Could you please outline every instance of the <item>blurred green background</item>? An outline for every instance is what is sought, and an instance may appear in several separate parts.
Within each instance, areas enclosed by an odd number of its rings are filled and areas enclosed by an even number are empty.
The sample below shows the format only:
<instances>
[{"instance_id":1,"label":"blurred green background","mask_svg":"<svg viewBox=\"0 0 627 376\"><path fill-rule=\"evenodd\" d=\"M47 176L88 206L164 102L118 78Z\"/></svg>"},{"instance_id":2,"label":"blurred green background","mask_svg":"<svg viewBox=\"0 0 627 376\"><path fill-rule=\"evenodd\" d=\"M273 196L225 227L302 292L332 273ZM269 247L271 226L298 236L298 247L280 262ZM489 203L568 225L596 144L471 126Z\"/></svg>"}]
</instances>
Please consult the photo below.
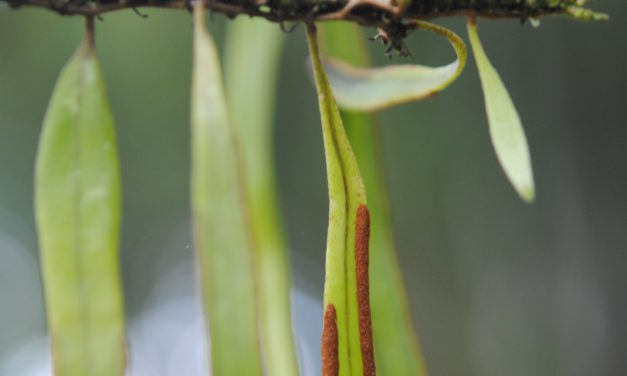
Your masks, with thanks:
<instances>
[{"instance_id":1,"label":"blurred green background","mask_svg":"<svg viewBox=\"0 0 627 376\"><path fill-rule=\"evenodd\" d=\"M538 30L515 20L479 20L479 31L487 52L508 87L520 113L530 143L538 196L531 206L521 202L502 174L490 145L480 86L472 59L458 82L431 100L401 106L381 114L383 147L399 252L416 323L431 375L524 376L627 375L626 275L627 225L627 42L627 1L592 1L590 5L611 15L609 23L583 24L563 18L544 18ZM142 19L129 10L106 15L97 25L97 47L117 126L124 187L122 258L133 375L194 375L204 370L199 308L195 300L188 217L189 107L191 52L191 19L186 12L145 9L150 18ZM82 37L83 20L30 9L12 10L0 3L0 375L46 375L45 322L37 261L37 245L33 214L33 167L40 126L56 77ZM277 113L276 152L283 212L289 236L298 349L307 374L319 372L318 361L327 206L326 183L320 126L314 89L305 73L306 45L302 25L286 37L286 50L282 59ZM445 40L417 32L407 41L416 62L434 64L448 63L454 56ZM467 40L463 18L440 20ZM221 45L225 18L217 14L210 27ZM382 45L370 43L376 64L387 64ZM255 74L255 57L250 58L250 74Z\"/></svg>"}]
</instances>

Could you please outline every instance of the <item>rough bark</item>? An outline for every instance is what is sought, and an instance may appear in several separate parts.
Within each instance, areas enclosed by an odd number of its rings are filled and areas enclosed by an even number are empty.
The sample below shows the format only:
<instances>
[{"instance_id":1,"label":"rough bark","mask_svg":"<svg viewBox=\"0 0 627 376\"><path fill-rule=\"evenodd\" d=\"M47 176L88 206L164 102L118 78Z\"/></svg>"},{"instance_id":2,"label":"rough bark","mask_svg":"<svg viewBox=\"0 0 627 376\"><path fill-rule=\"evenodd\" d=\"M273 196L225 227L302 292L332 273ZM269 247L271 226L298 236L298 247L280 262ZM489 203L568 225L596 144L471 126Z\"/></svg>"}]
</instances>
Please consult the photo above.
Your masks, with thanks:
<instances>
[{"instance_id":1,"label":"rough bark","mask_svg":"<svg viewBox=\"0 0 627 376\"><path fill-rule=\"evenodd\" d=\"M403 18L416 19L429 19L457 15L469 15L498 18L517 18L523 21L545 15L567 15L581 19L603 19L604 15L598 14L582 8L583 1L579 0L204 0L205 6L212 11L226 14L229 18L241 14L262 17L274 22L297 21L309 22L342 19L351 20L365 25L380 26L397 22ZM127 8L152 7L180 9L191 9L191 0L0 0L0 4L5 1L11 8L34 7L44 8L63 15L99 16L104 13Z\"/></svg>"}]
</instances>

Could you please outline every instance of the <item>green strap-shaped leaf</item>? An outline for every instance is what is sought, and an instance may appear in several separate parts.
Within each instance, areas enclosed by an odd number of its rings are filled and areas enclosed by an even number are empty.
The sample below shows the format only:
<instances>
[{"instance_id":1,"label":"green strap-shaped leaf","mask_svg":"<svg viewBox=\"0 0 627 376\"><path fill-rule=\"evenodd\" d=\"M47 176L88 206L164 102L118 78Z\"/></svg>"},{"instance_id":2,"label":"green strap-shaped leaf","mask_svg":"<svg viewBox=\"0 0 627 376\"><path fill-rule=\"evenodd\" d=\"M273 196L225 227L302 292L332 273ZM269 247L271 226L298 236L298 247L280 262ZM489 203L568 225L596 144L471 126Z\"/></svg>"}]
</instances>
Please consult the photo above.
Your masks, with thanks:
<instances>
[{"instance_id":1,"label":"green strap-shaped leaf","mask_svg":"<svg viewBox=\"0 0 627 376\"><path fill-rule=\"evenodd\" d=\"M197 253L204 309L209 325L212 375L263 375L259 344L252 249L243 201L241 175L232 129L229 122L222 84L222 77L216 47L206 28L203 5L197 5L194 10L194 53L191 100L191 202L195 248Z\"/></svg>"},{"instance_id":2,"label":"green strap-shaped leaf","mask_svg":"<svg viewBox=\"0 0 627 376\"><path fill-rule=\"evenodd\" d=\"M496 71L485 54L477 32L476 23L473 18L468 18L468 32L479 74L484 95L485 105L488 120L491 139L498 159L507 177L521 198L528 203L534 199L535 193L533 175L527 141L519 116L507 90Z\"/></svg>"},{"instance_id":3,"label":"green strap-shaped leaf","mask_svg":"<svg viewBox=\"0 0 627 376\"><path fill-rule=\"evenodd\" d=\"M314 26L310 25L307 33L316 86L318 93L326 161L329 195L329 222L327 239L326 269L324 295L325 314L323 328L323 376L334 375L346 376L351 375L375 375L375 370L369 304L368 263L369 215L366 203L366 196L356 159L349 144L333 94L319 56L316 32Z\"/></svg>"},{"instance_id":4,"label":"green strap-shaped leaf","mask_svg":"<svg viewBox=\"0 0 627 376\"><path fill-rule=\"evenodd\" d=\"M370 266L372 323L377 369L377 374L381 376L427 376L426 368L416 333L411 320L407 297L396 253L384 178L378 134L378 124L372 115L341 110L341 115L359 164L368 197L368 204L371 215ZM321 25L322 46L325 55L336 57L357 66L367 66L369 62L364 36L359 27L347 22L334 22Z\"/></svg>"},{"instance_id":5,"label":"green strap-shaped leaf","mask_svg":"<svg viewBox=\"0 0 627 376\"><path fill-rule=\"evenodd\" d=\"M243 159L245 174L245 192L251 226L256 270L260 321L267 375L290 376L299 374L293 343L291 320L288 253L280 216L272 140L274 125L275 89L284 37L278 26L261 19L238 18L228 24L226 33L225 70L226 89L231 118ZM250 68L254 61L254 69Z\"/></svg>"},{"instance_id":6,"label":"green strap-shaped leaf","mask_svg":"<svg viewBox=\"0 0 627 376\"><path fill-rule=\"evenodd\" d=\"M365 112L380 110L400 104L430 97L436 94L448 86L461 74L466 62L466 48L462 40L452 31L443 27L423 21L413 21L407 25L408 29L425 29L443 36L449 40L457 55L457 59L450 64L440 67L431 67L407 64L401 65L391 65L378 68L356 67L337 59L326 59L324 65L336 99L339 106L344 109Z\"/></svg>"},{"instance_id":7,"label":"green strap-shaped leaf","mask_svg":"<svg viewBox=\"0 0 627 376\"><path fill-rule=\"evenodd\" d=\"M118 258L121 202L120 177L113 119L108 103L92 39L86 37L63 70L55 87L44 121L37 155L35 181L35 205L41 257L42 275L55 376L123 376L125 369L124 311Z\"/></svg>"}]
</instances>

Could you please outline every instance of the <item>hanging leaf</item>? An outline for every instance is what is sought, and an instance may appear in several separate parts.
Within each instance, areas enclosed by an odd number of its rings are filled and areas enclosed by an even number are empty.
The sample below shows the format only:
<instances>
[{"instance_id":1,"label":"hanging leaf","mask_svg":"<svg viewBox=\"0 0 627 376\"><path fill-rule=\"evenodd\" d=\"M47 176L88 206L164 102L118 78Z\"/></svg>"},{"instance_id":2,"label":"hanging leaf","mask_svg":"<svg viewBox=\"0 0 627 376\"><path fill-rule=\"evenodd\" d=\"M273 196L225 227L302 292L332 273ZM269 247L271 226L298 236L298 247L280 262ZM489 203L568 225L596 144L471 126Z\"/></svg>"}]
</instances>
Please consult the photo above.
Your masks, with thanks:
<instances>
[{"instance_id":1,"label":"hanging leaf","mask_svg":"<svg viewBox=\"0 0 627 376\"><path fill-rule=\"evenodd\" d=\"M197 253L204 309L208 319L211 347L211 364L214 375L263 375L258 335L253 258L242 193L242 176L235 147L232 128L229 123L222 85L222 79L216 47L206 28L203 5L197 5L194 9L194 57L192 77L191 108L191 202L195 248Z\"/></svg>"},{"instance_id":2,"label":"hanging leaf","mask_svg":"<svg viewBox=\"0 0 627 376\"><path fill-rule=\"evenodd\" d=\"M475 19L469 17L468 24L468 29L470 41L474 54L482 86L491 139L498 159L506 175L516 191L523 200L528 202L533 201L535 194L534 181L527 141L519 116L507 90L496 71L486 56L478 36Z\"/></svg>"},{"instance_id":3,"label":"hanging leaf","mask_svg":"<svg viewBox=\"0 0 627 376\"><path fill-rule=\"evenodd\" d=\"M329 227L328 225L324 302L325 312L323 324L322 345L322 376L339 375L375 375L375 367L370 313L368 269L369 213L366 204L366 196L358 166L347 137L327 78L319 56L316 32L314 25L309 25L307 34L315 81L319 99L327 172L329 195Z\"/></svg>"},{"instance_id":4,"label":"hanging leaf","mask_svg":"<svg viewBox=\"0 0 627 376\"><path fill-rule=\"evenodd\" d=\"M242 157L245 174L245 191L255 255L255 271L258 282L257 289L263 348L267 374L278 376L290 376L299 374L293 342L291 319L288 252L280 216L273 153L275 90L280 61L280 56L285 38L278 26L258 18L239 18L227 24L225 60L225 81L231 118ZM250 65L254 59L254 68Z\"/></svg>"},{"instance_id":5,"label":"hanging leaf","mask_svg":"<svg viewBox=\"0 0 627 376\"><path fill-rule=\"evenodd\" d=\"M448 86L461 74L466 62L466 49L462 40L452 31L443 27L423 21L413 21L407 25L408 30L423 29L428 30L445 37L452 45L457 55L457 59L450 64L440 67L431 67L407 64L399 65L393 65L377 68L359 68L337 59L325 59L324 65L337 102L343 109L366 112L384 109L400 104L430 97L436 94Z\"/></svg>"},{"instance_id":6,"label":"hanging leaf","mask_svg":"<svg viewBox=\"0 0 627 376\"><path fill-rule=\"evenodd\" d=\"M358 162L365 185L371 217L370 260L370 295L375 354L378 376L427 376L426 368L408 307L408 300L395 248L391 219L384 178L379 140L379 128L374 115L341 110L340 113ZM321 42L325 55L336 57L357 66L367 66L369 62L364 36L358 26L347 22L334 22L321 25Z\"/></svg>"},{"instance_id":7,"label":"hanging leaf","mask_svg":"<svg viewBox=\"0 0 627 376\"><path fill-rule=\"evenodd\" d=\"M120 177L113 119L107 99L90 31L61 73L52 95L44 121L37 155L35 179L35 207L47 317L55 376L122 376L125 371L124 313L118 258L121 208Z\"/></svg>"}]
</instances>

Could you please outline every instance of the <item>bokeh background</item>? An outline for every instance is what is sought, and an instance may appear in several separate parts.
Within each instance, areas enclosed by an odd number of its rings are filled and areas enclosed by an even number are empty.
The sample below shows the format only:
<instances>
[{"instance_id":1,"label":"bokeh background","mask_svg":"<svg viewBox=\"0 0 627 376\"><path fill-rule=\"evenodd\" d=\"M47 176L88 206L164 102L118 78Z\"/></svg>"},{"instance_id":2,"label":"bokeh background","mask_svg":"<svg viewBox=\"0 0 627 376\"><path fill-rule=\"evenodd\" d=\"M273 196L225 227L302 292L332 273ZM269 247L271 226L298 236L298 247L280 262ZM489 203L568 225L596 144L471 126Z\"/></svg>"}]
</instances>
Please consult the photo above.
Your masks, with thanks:
<instances>
[{"instance_id":1,"label":"bokeh background","mask_svg":"<svg viewBox=\"0 0 627 376\"><path fill-rule=\"evenodd\" d=\"M627 375L627 256L627 42L627 2L620 0L597 1L588 4L611 15L610 23L583 24L562 18L545 18L538 29L514 20L479 20L479 28L485 48L508 87L523 120L531 147L538 199L529 206L517 198L500 169L490 145L480 86L472 58L460 79L436 98L383 112L381 134L399 252L415 321L432 375L534 376ZM124 186L122 261L133 375L197 375L206 369L198 302L195 298L188 204L191 19L186 12L146 9L147 20L127 11L107 15L97 25L97 46L117 127ZM33 168L40 125L57 75L81 39L83 20L30 9L12 10L0 3L0 376L49 375L44 314L33 213ZM302 25L286 37L286 50L282 59L277 108L276 153L283 213L290 244L295 324L299 354L306 374L318 374L327 200L322 142L314 88L305 73L306 47ZM436 64L448 63L454 56L444 40L417 32L407 41L417 63ZM217 14L210 28L221 45L225 18ZM441 20L466 38L464 19ZM387 64L383 46L370 44L376 63Z\"/></svg>"}]
</instances>

